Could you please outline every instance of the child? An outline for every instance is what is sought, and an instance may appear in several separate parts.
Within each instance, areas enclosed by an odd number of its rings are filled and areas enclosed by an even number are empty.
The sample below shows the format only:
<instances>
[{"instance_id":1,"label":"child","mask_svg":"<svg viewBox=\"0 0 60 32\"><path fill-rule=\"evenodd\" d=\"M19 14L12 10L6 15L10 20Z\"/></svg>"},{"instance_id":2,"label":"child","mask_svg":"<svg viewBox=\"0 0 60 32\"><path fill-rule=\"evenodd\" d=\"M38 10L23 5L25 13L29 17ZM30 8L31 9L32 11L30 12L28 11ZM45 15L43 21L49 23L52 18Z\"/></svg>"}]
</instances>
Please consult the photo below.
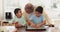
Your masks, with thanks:
<instances>
[{"instance_id":1,"label":"child","mask_svg":"<svg viewBox=\"0 0 60 32\"><path fill-rule=\"evenodd\" d=\"M21 27L26 25L26 19L25 21L23 14L22 16L22 12L21 9L17 8L14 10L15 17L10 21L10 22L15 24L15 28L16 26L17 30L20 30Z\"/></svg>"},{"instance_id":2,"label":"child","mask_svg":"<svg viewBox=\"0 0 60 32\"><path fill-rule=\"evenodd\" d=\"M42 13L43 13L43 7L39 6L38 6L35 11L35 14L28 20L30 24L31 27L34 28L38 29L39 27L39 29L44 26L46 22Z\"/></svg>"}]
</instances>

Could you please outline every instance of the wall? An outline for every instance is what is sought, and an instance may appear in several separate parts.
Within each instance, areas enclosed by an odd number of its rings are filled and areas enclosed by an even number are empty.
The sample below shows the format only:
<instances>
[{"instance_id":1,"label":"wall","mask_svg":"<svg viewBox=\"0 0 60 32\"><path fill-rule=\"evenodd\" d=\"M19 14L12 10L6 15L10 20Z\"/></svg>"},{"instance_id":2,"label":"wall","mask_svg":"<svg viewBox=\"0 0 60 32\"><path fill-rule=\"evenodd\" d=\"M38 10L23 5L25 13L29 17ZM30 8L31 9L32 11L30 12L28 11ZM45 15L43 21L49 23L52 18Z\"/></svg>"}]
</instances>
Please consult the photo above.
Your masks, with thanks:
<instances>
[{"instance_id":1,"label":"wall","mask_svg":"<svg viewBox=\"0 0 60 32\"><path fill-rule=\"evenodd\" d=\"M3 8L4 7L2 1L2 0L0 0L0 19L3 19L5 17L3 16L4 14L3 11L4 13Z\"/></svg>"}]
</instances>

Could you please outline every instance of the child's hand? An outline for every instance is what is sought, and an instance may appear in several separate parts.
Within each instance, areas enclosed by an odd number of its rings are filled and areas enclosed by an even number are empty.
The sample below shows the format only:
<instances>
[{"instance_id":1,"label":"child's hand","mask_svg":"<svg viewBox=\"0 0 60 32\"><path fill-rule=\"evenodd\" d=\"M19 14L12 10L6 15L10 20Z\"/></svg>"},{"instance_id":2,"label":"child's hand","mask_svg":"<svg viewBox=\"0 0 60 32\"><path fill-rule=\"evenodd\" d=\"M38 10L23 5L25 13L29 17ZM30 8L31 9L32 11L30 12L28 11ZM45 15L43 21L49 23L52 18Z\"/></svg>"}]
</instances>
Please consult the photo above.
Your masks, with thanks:
<instances>
[{"instance_id":1,"label":"child's hand","mask_svg":"<svg viewBox=\"0 0 60 32\"><path fill-rule=\"evenodd\" d=\"M14 24L18 24L18 22L14 22Z\"/></svg>"},{"instance_id":2,"label":"child's hand","mask_svg":"<svg viewBox=\"0 0 60 32\"><path fill-rule=\"evenodd\" d=\"M15 24L15 27L18 28L22 28L22 25L20 24Z\"/></svg>"},{"instance_id":3,"label":"child's hand","mask_svg":"<svg viewBox=\"0 0 60 32\"><path fill-rule=\"evenodd\" d=\"M36 27L36 25L35 24L31 24L32 27Z\"/></svg>"},{"instance_id":4,"label":"child's hand","mask_svg":"<svg viewBox=\"0 0 60 32\"><path fill-rule=\"evenodd\" d=\"M40 25L36 25L36 28L40 28L42 26Z\"/></svg>"},{"instance_id":5,"label":"child's hand","mask_svg":"<svg viewBox=\"0 0 60 32\"><path fill-rule=\"evenodd\" d=\"M28 26L31 24L28 22L25 24Z\"/></svg>"},{"instance_id":6,"label":"child's hand","mask_svg":"<svg viewBox=\"0 0 60 32\"><path fill-rule=\"evenodd\" d=\"M13 24L18 24L17 20L16 22L11 23Z\"/></svg>"},{"instance_id":7,"label":"child's hand","mask_svg":"<svg viewBox=\"0 0 60 32\"><path fill-rule=\"evenodd\" d=\"M17 22L14 23L16 27L22 27L22 25Z\"/></svg>"}]
</instances>

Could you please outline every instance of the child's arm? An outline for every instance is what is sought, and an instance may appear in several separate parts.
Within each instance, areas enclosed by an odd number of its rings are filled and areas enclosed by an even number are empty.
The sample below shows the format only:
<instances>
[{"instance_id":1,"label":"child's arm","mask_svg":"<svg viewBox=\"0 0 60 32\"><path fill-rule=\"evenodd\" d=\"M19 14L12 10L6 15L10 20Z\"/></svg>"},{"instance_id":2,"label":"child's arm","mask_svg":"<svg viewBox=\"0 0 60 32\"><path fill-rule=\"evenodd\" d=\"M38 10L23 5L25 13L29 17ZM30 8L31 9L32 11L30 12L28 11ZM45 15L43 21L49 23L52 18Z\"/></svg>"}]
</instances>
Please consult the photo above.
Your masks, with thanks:
<instances>
[{"instance_id":1,"label":"child's arm","mask_svg":"<svg viewBox=\"0 0 60 32\"><path fill-rule=\"evenodd\" d=\"M38 28L46 24L46 20L45 19L42 23L38 24L37 23L37 28Z\"/></svg>"},{"instance_id":2,"label":"child's arm","mask_svg":"<svg viewBox=\"0 0 60 32\"><path fill-rule=\"evenodd\" d=\"M16 27L22 27L21 23L20 25L16 20L14 23Z\"/></svg>"},{"instance_id":3,"label":"child's arm","mask_svg":"<svg viewBox=\"0 0 60 32\"><path fill-rule=\"evenodd\" d=\"M37 23L37 28L41 27L46 24L46 20L44 16L41 17L42 22L38 24Z\"/></svg>"},{"instance_id":4,"label":"child's arm","mask_svg":"<svg viewBox=\"0 0 60 32\"><path fill-rule=\"evenodd\" d=\"M29 19L27 23L29 23L27 24L33 27L37 26L31 21Z\"/></svg>"}]
</instances>

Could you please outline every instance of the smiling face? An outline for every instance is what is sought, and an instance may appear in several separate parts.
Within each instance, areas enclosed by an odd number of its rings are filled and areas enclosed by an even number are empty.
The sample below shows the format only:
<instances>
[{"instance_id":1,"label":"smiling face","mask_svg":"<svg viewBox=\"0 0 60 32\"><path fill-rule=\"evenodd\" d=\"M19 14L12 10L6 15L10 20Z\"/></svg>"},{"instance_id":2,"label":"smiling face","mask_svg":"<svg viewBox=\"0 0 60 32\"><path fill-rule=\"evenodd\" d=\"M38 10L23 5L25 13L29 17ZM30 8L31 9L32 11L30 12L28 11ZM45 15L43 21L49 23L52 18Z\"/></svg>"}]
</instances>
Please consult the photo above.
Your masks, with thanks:
<instances>
[{"instance_id":1,"label":"smiling face","mask_svg":"<svg viewBox=\"0 0 60 32\"><path fill-rule=\"evenodd\" d=\"M22 13L20 9L16 15L19 19L22 15Z\"/></svg>"},{"instance_id":2,"label":"smiling face","mask_svg":"<svg viewBox=\"0 0 60 32\"><path fill-rule=\"evenodd\" d=\"M38 18L43 12L43 7L39 6L35 9L35 13Z\"/></svg>"},{"instance_id":3,"label":"smiling face","mask_svg":"<svg viewBox=\"0 0 60 32\"><path fill-rule=\"evenodd\" d=\"M28 13L32 13L34 9L33 5L29 3L29 5L28 3L25 7L25 11Z\"/></svg>"},{"instance_id":4,"label":"smiling face","mask_svg":"<svg viewBox=\"0 0 60 32\"><path fill-rule=\"evenodd\" d=\"M40 14L37 10L35 13L37 17L40 17L41 13Z\"/></svg>"}]
</instances>

